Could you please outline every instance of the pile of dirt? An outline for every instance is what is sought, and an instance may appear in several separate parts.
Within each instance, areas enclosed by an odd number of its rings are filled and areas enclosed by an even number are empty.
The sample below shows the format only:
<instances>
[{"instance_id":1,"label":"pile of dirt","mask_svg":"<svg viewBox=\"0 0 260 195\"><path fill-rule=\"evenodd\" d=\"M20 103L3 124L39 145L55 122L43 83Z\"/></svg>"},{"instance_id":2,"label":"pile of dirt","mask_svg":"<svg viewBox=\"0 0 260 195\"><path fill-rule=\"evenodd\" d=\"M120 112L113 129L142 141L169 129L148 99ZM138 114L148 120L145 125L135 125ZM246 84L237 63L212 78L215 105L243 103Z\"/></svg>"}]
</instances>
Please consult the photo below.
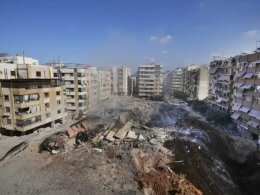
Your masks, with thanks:
<instances>
[{"instance_id":1,"label":"pile of dirt","mask_svg":"<svg viewBox=\"0 0 260 195\"><path fill-rule=\"evenodd\" d=\"M153 194L163 195L172 194L187 194L202 195L202 192L195 187L188 181L186 179L184 175L179 175L172 171L167 165L169 163L173 160L171 156L161 153L152 154L146 153L139 149L132 150L132 155L134 159L136 167L138 172L137 179L141 188L146 195Z\"/></svg>"}]
</instances>

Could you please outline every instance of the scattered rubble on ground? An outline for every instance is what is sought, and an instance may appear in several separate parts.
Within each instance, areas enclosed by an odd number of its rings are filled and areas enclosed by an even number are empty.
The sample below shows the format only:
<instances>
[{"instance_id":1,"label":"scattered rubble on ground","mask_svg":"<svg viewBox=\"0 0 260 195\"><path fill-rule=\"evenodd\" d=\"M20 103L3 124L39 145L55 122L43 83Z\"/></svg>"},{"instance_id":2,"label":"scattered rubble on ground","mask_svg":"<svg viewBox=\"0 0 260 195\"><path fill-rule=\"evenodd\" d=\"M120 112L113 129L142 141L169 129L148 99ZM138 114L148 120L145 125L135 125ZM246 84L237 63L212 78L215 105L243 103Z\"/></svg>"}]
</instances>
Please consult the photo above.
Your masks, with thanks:
<instances>
[{"instance_id":1,"label":"scattered rubble on ground","mask_svg":"<svg viewBox=\"0 0 260 195\"><path fill-rule=\"evenodd\" d=\"M77 190L79 194L91 193L96 194L176 194L215 194L222 193L231 186L229 182L219 180L231 177L223 177L224 174L228 175L224 163L211 153L208 145L212 143L216 146L212 136L208 136L207 131L200 129L198 125L189 123L192 113L182 106L160 102L146 101L130 97L117 97L98 105L81 120L66 127L61 126L59 131L47 134L30 142L30 138L27 143L32 148L40 145L41 153L34 153L27 150L19 149L24 156L20 159L28 159L26 166L30 167L30 178L37 178L42 191L51 192L65 192L70 195L73 190ZM32 184L27 180L23 186L14 187L22 194L28 194L28 187L31 194L40 194L37 188L31 189ZM242 148L245 154L241 158L246 159L252 148L250 144ZM0 168L8 177L10 168L6 165ZM29 174L24 170L20 170L21 164L16 168L20 173ZM232 153L235 146L230 147L228 153ZM4 187L6 194L10 192L8 187ZM20 182L19 178L11 182L16 183ZM35 160L42 162L35 165ZM222 177L214 177L217 173ZM232 182L233 188L237 187ZM15 158L19 160L19 154ZM50 128L48 132L54 131ZM34 138L39 134L35 133ZM219 188L223 188L222 192Z\"/></svg>"}]
</instances>

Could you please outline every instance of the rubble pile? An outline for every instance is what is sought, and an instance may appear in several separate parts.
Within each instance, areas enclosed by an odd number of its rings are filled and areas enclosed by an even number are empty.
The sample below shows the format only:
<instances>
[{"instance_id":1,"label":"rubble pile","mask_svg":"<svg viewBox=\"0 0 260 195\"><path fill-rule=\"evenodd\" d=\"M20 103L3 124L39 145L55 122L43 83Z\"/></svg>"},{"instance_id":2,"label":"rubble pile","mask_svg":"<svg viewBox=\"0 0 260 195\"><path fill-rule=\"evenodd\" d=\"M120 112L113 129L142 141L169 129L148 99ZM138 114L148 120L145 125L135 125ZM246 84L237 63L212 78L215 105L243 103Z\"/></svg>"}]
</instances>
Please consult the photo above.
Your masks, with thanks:
<instances>
[{"instance_id":1,"label":"rubble pile","mask_svg":"<svg viewBox=\"0 0 260 195\"><path fill-rule=\"evenodd\" d=\"M202 195L202 192L195 187L188 181L186 180L184 175L179 175L173 172L167 165L169 163L173 160L171 156L161 153L152 153L148 154L139 149L133 149L132 153L138 173L137 178L140 186L143 190L144 194L149 195L151 194L166 195L170 193L173 194L189 194Z\"/></svg>"}]
</instances>

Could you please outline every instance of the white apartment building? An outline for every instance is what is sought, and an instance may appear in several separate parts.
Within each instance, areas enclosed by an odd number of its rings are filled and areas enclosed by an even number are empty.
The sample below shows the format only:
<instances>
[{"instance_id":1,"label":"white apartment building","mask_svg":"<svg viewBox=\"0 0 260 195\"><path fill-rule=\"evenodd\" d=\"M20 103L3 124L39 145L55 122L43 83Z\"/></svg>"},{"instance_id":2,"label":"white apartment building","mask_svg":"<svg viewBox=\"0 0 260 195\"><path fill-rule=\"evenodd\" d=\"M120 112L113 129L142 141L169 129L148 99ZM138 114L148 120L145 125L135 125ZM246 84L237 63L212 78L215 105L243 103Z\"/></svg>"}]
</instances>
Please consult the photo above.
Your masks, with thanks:
<instances>
[{"instance_id":1,"label":"white apartment building","mask_svg":"<svg viewBox=\"0 0 260 195\"><path fill-rule=\"evenodd\" d=\"M145 97L150 98L159 97L163 95L162 93L163 89L163 70L161 65L151 64L144 64L146 65L141 65L138 67L137 78L137 86L138 96L141 97Z\"/></svg>"},{"instance_id":2,"label":"white apartment building","mask_svg":"<svg viewBox=\"0 0 260 195\"><path fill-rule=\"evenodd\" d=\"M4 63L19 64L26 64L35 65L39 65L39 61L36 59L32 59L34 58L27 57L20 55L13 56L3 55L4 56L0 56L0 63Z\"/></svg>"}]
</instances>

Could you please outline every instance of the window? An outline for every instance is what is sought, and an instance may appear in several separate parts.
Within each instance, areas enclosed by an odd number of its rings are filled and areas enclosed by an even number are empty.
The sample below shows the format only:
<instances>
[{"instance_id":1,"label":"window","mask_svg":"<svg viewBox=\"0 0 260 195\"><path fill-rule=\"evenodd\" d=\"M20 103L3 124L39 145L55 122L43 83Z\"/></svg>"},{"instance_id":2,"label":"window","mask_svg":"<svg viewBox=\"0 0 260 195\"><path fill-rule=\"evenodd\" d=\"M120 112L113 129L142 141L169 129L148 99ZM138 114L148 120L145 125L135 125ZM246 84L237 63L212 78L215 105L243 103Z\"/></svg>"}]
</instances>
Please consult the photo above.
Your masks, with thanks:
<instances>
[{"instance_id":1,"label":"window","mask_svg":"<svg viewBox=\"0 0 260 195\"><path fill-rule=\"evenodd\" d=\"M54 73L54 77L58 77L58 74L56 73Z\"/></svg>"},{"instance_id":2,"label":"window","mask_svg":"<svg viewBox=\"0 0 260 195\"><path fill-rule=\"evenodd\" d=\"M45 108L49 108L50 106L50 104L49 103L45 103Z\"/></svg>"},{"instance_id":3,"label":"window","mask_svg":"<svg viewBox=\"0 0 260 195\"><path fill-rule=\"evenodd\" d=\"M15 71L11 71L11 76L15 76Z\"/></svg>"},{"instance_id":4,"label":"window","mask_svg":"<svg viewBox=\"0 0 260 195\"><path fill-rule=\"evenodd\" d=\"M56 95L59 96L60 95L60 91L56 91Z\"/></svg>"},{"instance_id":5,"label":"window","mask_svg":"<svg viewBox=\"0 0 260 195\"><path fill-rule=\"evenodd\" d=\"M50 113L47 113L46 116L46 118L49 118L50 117Z\"/></svg>"},{"instance_id":6,"label":"window","mask_svg":"<svg viewBox=\"0 0 260 195\"><path fill-rule=\"evenodd\" d=\"M10 107L5 107L5 111L9 113L10 111Z\"/></svg>"},{"instance_id":7,"label":"window","mask_svg":"<svg viewBox=\"0 0 260 195\"><path fill-rule=\"evenodd\" d=\"M41 77L41 72L40 71L36 71L36 75L37 77Z\"/></svg>"},{"instance_id":8,"label":"window","mask_svg":"<svg viewBox=\"0 0 260 195\"><path fill-rule=\"evenodd\" d=\"M7 119L7 124L11 124L11 119Z\"/></svg>"},{"instance_id":9,"label":"window","mask_svg":"<svg viewBox=\"0 0 260 195\"><path fill-rule=\"evenodd\" d=\"M61 112L61 110L58 110L57 113L60 114Z\"/></svg>"},{"instance_id":10,"label":"window","mask_svg":"<svg viewBox=\"0 0 260 195\"><path fill-rule=\"evenodd\" d=\"M8 95L4 95L4 99L5 101L9 101L9 96Z\"/></svg>"},{"instance_id":11,"label":"window","mask_svg":"<svg viewBox=\"0 0 260 195\"><path fill-rule=\"evenodd\" d=\"M57 104L60 105L61 103L60 99L59 101L58 99Z\"/></svg>"},{"instance_id":12,"label":"window","mask_svg":"<svg viewBox=\"0 0 260 195\"><path fill-rule=\"evenodd\" d=\"M48 98L49 97L49 93L47 92L44 93L45 98Z\"/></svg>"}]
</instances>

